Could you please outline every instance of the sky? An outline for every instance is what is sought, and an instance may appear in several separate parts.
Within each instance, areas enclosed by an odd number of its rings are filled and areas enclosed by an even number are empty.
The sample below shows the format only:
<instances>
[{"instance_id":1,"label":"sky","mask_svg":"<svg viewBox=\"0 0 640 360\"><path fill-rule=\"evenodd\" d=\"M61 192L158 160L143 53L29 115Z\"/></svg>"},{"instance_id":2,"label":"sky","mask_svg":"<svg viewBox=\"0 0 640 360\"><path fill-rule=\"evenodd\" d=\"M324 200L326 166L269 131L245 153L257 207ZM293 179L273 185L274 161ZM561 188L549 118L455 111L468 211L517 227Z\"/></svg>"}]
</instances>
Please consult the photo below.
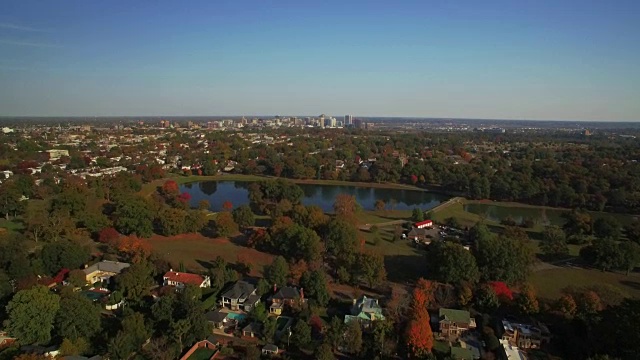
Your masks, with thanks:
<instances>
[{"instance_id":1,"label":"sky","mask_svg":"<svg viewBox=\"0 0 640 360\"><path fill-rule=\"evenodd\" d=\"M506 119L640 121L640 0L555 0L517 1L509 0L331 1L200 0L180 1L85 1L8 0L0 2L0 116L317 115L391 116Z\"/></svg>"}]
</instances>

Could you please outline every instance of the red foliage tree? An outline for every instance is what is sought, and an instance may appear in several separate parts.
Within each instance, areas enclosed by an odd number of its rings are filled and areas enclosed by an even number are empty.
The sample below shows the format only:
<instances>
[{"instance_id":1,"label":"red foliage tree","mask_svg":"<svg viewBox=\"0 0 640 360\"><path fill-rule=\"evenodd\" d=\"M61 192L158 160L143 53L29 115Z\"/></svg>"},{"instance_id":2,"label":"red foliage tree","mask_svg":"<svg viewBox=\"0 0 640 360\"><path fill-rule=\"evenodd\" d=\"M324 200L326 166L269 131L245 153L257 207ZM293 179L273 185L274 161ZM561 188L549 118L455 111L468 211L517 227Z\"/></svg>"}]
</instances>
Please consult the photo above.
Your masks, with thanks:
<instances>
[{"instance_id":1,"label":"red foliage tree","mask_svg":"<svg viewBox=\"0 0 640 360\"><path fill-rule=\"evenodd\" d=\"M186 204L190 201L191 197L190 193L184 192L177 197L177 201L178 201L181 203Z\"/></svg>"},{"instance_id":2,"label":"red foliage tree","mask_svg":"<svg viewBox=\"0 0 640 360\"><path fill-rule=\"evenodd\" d=\"M247 246L251 247L252 248L258 248L265 243L267 234L266 230L259 228L260 229L257 229L248 237L247 242Z\"/></svg>"},{"instance_id":3,"label":"red foliage tree","mask_svg":"<svg viewBox=\"0 0 640 360\"><path fill-rule=\"evenodd\" d=\"M178 183L172 180L167 180L163 185L162 189L163 191L166 195L175 196L179 194L179 188Z\"/></svg>"},{"instance_id":4,"label":"red foliage tree","mask_svg":"<svg viewBox=\"0 0 640 360\"><path fill-rule=\"evenodd\" d=\"M490 287L492 288L498 297L501 301L509 301L513 300L513 294L512 290L508 287L506 283L498 281L493 281L495 282L489 282Z\"/></svg>"},{"instance_id":5,"label":"red foliage tree","mask_svg":"<svg viewBox=\"0 0 640 360\"><path fill-rule=\"evenodd\" d=\"M433 283L421 278L418 282L413 292L412 311L413 316L408 325L406 332L406 343L410 351L411 358L420 358L431 352L433 345L433 334L430 325L430 317L428 313L427 308L433 300Z\"/></svg>"},{"instance_id":6,"label":"red foliage tree","mask_svg":"<svg viewBox=\"0 0 640 360\"><path fill-rule=\"evenodd\" d=\"M225 211L231 211L233 209L233 205L230 201L226 200L222 205L222 209Z\"/></svg>"},{"instance_id":7,"label":"red foliage tree","mask_svg":"<svg viewBox=\"0 0 640 360\"><path fill-rule=\"evenodd\" d=\"M410 177L410 179L411 183L415 185L418 181L418 177L416 175L412 174Z\"/></svg>"},{"instance_id":8,"label":"red foliage tree","mask_svg":"<svg viewBox=\"0 0 640 360\"><path fill-rule=\"evenodd\" d=\"M108 227L101 230L98 238L99 242L107 244L114 244L118 240L121 235L116 229L112 227Z\"/></svg>"}]
</instances>

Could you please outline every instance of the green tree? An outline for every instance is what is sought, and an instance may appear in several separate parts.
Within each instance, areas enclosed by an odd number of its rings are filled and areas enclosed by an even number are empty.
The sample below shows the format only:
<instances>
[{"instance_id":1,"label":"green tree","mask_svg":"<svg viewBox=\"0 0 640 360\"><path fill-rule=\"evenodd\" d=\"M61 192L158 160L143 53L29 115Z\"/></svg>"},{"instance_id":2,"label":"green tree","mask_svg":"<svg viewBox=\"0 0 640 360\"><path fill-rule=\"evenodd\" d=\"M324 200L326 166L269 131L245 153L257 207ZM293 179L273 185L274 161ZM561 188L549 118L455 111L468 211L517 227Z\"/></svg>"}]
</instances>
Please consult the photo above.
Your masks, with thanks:
<instances>
[{"instance_id":1,"label":"green tree","mask_svg":"<svg viewBox=\"0 0 640 360\"><path fill-rule=\"evenodd\" d=\"M334 218L325 227L324 235L326 251L337 258L340 262L352 262L356 252L357 252L357 230L355 226L347 221L343 218Z\"/></svg>"},{"instance_id":2,"label":"green tree","mask_svg":"<svg viewBox=\"0 0 640 360\"><path fill-rule=\"evenodd\" d=\"M78 268L90 259L90 254L89 249L71 241L59 241L61 242L50 243L46 244L42 249L40 256L44 267L48 274L52 275L64 268L73 270Z\"/></svg>"},{"instance_id":3,"label":"green tree","mask_svg":"<svg viewBox=\"0 0 640 360\"><path fill-rule=\"evenodd\" d=\"M603 271L607 271L616 268L618 268L622 261L623 254L621 254L620 249L616 243L616 242L609 238L597 238L592 245L593 253L594 251L593 265Z\"/></svg>"},{"instance_id":4,"label":"green tree","mask_svg":"<svg viewBox=\"0 0 640 360\"><path fill-rule=\"evenodd\" d=\"M362 335L362 330L359 321L351 321L346 325L345 338L345 348L348 353L356 355L359 354L362 349L363 342Z\"/></svg>"},{"instance_id":5,"label":"green tree","mask_svg":"<svg viewBox=\"0 0 640 360\"><path fill-rule=\"evenodd\" d=\"M144 198L137 196L119 198L116 206L115 217L116 218L115 225L116 229L121 233L126 235L135 234L141 237L150 237L153 232L153 214L147 202Z\"/></svg>"},{"instance_id":6,"label":"green tree","mask_svg":"<svg viewBox=\"0 0 640 360\"><path fill-rule=\"evenodd\" d=\"M90 339L100 331L101 322L101 309L90 300L79 293L71 293L62 297L60 301L60 308L55 319L56 332L62 337L75 341L81 338Z\"/></svg>"},{"instance_id":7,"label":"green tree","mask_svg":"<svg viewBox=\"0 0 640 360\"><path fill-rule=\"evenodd\" d=\"M475 299L476 305L480 309L487 312L495 310L499 305L499 300L497 295L491 286L485 284L480 286L477 290Z\"/></svg>"},{"instance_id":8,"label":"green tree","mask_svg":"<svg viewBox=\"0 0 640 360\"><path fill-rule=\"evenodd\" d=\"M421 209L417 208L414 208L412 212L411 220L415 223L415 222L419 222L424 220L424 213Z\"/></svg>"},{"instance_id":9,"label":"green tree","mask_svg":"<svg viewBox=\"0 0 640 360\"><path fill-rule=\"evenodd\" d=\"M273 343L277 325L277 321L275 317L268 317L264 320L263 324L263 328L262 332L264 337L264 340L269 343Z\"/></svg>"},{"instance_id":10,"label":"green tree","mask_svg":"<svg viewBox=\"0 0 640 360\"><path fill-rule=\"evenodd\" d=\"M304 273L301 279L301 286L304 288L305 296L313 300L318 305L324 307L328 304L330 297L329 291L327 285L327 281L325 275L322 271L318 270L308 271Z\"/></svg>"},{"instance_id":11,"label":"green tree","mask_svg":"<svg viewBox=\"0 0 640 360\"><path fill-rule=\"evenodd\" d=\"M89 350L90 345L86 339L82 338L75 339L77 340L65 339L63 340L60 346L60 355L69 356L74 356L86 354Z\"/></svg>"},{"instance_id":12,"label":"green tree","mask_svg":"<svg viewBox=\"0 0 640 360\"><path fill-rule=\"evenodd\" d=\"M33 200L28 202L25 213L24 218L26 229L33 239L37 242L39 241L45 231L49 215L47 202L39 200Z\"/></svg>"},{"instance_id":13,"label":"green tree","mask_svg":"<svg viewBox=\"0 0 640 360\"><path fill-rule=\"evenodd\" d=\"M384 258L382 255L370 253L363 253L358 255L358 266L357 266L360 277L366 282L369 288L373 288L375 284L381 284L385 280L386 276L386 271L384 265Z\"/></svg>"},{"instance_id":14,"label":"green tree","mask_svg":"<svg viewBox=\"0 0 640 360\"><path fill-rule=\"evenodd\" d=\"M517 284L525 281L528 277L533 260L533 255L529 246L524 246L521 242L502 236L490 236L478 241L474 254L480 271L481 277L487 281L504 281L510 284Z\"/></svg>"},{"instance_id":15,"label":"green tree","mask_svg":"<svg viewBox=\"0 0 640 360\"><path fill-rule=\"evenodd\" d=\"M320 345L315 351L315 355L314 355L316 360L335 360L335 356L331 347L332 346L325 342Z\"/></svg>"},{"instance_id":16,"label":"green tree","mask_svg":"<svg viewBox=\"0 0 640 360\"><path fill-rule=\"evenodd\" d=\"M10 216L15 216L22 211L23 207L23 202L20 201L22 195L16 188L12 186L8 183L4 183L6 184L0 185L0 213L4 215L6 220L9 220Z\"/></svg>"},{"instance_id":17,"label":"green tree","mask_svg":"<svg viewBox=\"0 0 640 360\"><path fill-rule=\"evenodd\" d=\"M344 322L335 316L330 320L330 325L325 337L332 349L337 349L341 344L345 330L344 327Z\"/></svg>"},{"instance_id":18,"label":"green tree","mask_svg":"<svg viewBox=\"0 0 640 360\"><path fill-rule=\"evenodd\" d=\"M149 289L153 284L153 268L147 261L143 261L133 264L124 270L116 279L116 288L121 291L122 291L125 297L133 302L141 301L144 295L148 293Z\"/></svg>"},{"instance_id":19,"label":"green tree","mask_svg":"<svg viewBox=\"0 0 640 360\"><path fill-rule=\"evenodd\" d=\"M300 349L305 349L311 345L311 327L303 320L299 319L296 324L291 331L292 335L291 336L291 342Z\"/></svg>"},{"instance_id":20,"label":"green tree","mask_svg":"<svg viewBox=\"0 0 640 360\"><path fill-rule=\"evenodd\" d=\"M432 274L434 278L442 282L453 284L457 284L464 281L465 282L474 283L478 281L479 277L479 273L476 261L472 254L461 245L449 242L432 242L427 249L427 267Z\"/></svg>"},{"instance_id":21,"label":"green tree","mask_svg":"<svg viewBox=\"0 0 640 360\"><path fill-rule=\"evenodd\" d=\"M109 344L109 353L113 359L128 359L134 352L139 350L142 346L149 338L151 334L147 328L142 314L136 312L123 319L121 324L121 328Z\"/></svg>"},{"instance_id":22,"label":"green tree","mask_svg":"<svg viewBox=\"0 0 640 360\"><path fill-rule=\"evenodd\" d=\"M321 241L316 232L311 229L301 226L297 224L293 224L277 234L276 236L273 236L274 244L275 248L281 252L284 256L298 260L303 259L309 263L321 259L322 255L322 246Z\"/></svg>"},{"instance_id":23,"label":"green tree","mask_svg":"<svg viewBox=\"0 0 640 360\"><path fill-rule=\"evenodd\" d=\"M543 238L540 247L544 254L557 257L566 255L569 253L569 249L567 245L566 238L564 231L560 228L555 226L546 227L543 233Z\"/></svg>"},{"instance_id":24,"label":"green tree","mask_svg":"<svg viewBox=\"0 0 640 360\"><path fill-rule=\"evenodd\" d=\"M600 238L610 238L615 241L618 240L621 234L621 225L615 218L611 217L602 217L597 219L596 219L593 225L593 231L596 236Z\"/></svg>"},{"instance_id":25,"label":"green tree","mask_svg":"<svg viewBox=\"0 0 640 360\"><path fill-rule=\"evenodd\" d=\"M36 286L29 289L18 291L9 303L6 308L8 316L7 325L7 330L11 335L15 337L23 344L47 344L51 338L51 332L56 314L60 306L60 300L58 296L49 291L48 287L40 286Z\"/></svg>"},{"instance_id":26,"label":"green tree","mask_svg":"<svg viewBox=\"0 0 640 360\"><path fill-rule=\"evenodd\" d=\"M260 302L258 302L258 304L252 308L249 314L249 317L257 322L262 323L265 321L268 316L264 303Z\"/></svg>"},{"instance_id":27,"label":"green tree","mask_svg":"<svg viewBox=\"0 0 640 360\"><path fill-rule=\"evenodd\" d=\"M285 286L287 283L287 279L289 275L289 267L287 261L281 256L277 256L270 265L266 266L264 270L265 275L265 279L269 282L270 285L276 285L279 287Z\"/></svg>"},{"instance_id":28,"label":"green tree","mask_svg":"<svg viewBox=\"0 0 640 360\"><path fill-rule=\"evenodd\" d=\"M626 274L629 275L629 272L633 270L636 266L640 264L640 246L638 243L627 241L619 245L619 251L621 255L620 262L620 268L626 271Z\"/></svg>"},{"instance_id":29,"label":"green tree","mask_svg":"<svg viewBox=\"0 0 640 360\"><path fill-rule=\"evenodd\" d=\"M255 217L249 205L243 205L235 209L234 209L232 213L234 221L241 227L249 227L254 225L255 221Z\"/></svg>"}]
</instances>

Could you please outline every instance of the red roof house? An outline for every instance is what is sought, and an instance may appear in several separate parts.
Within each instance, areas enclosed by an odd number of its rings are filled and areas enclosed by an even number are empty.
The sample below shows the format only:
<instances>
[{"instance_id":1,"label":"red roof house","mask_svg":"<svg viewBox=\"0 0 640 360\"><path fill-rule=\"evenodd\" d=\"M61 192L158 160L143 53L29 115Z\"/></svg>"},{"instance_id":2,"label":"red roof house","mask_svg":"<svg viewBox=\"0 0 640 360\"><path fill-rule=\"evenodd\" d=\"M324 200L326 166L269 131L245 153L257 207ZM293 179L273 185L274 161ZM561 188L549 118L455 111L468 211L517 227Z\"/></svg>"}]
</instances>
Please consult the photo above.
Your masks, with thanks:
<instances>
[{"instance_id":1,"label":"red roof house","mask_svg":"<svg viewBox=\"0 0 640 360\"><path fill-rule=\"evenodd\" d=\"M413 226L419 229L430 227L434 226L432 220L423 220L425 221L416 222Z\"/></svg>"},{"instance_id":2,"label":"red roof house","mask_svg":"<svg viewBox=\"0 0 640 360\"><path fill-rule=\"evenodd\" d=\"M178 272L170 270L163 276L164 286L174 286L179 288L183 288L188 284L194 285L200 287L210 287L210 279L208 276L204 276L196 274L182 272Z\"/></svg>"}]
</instances>

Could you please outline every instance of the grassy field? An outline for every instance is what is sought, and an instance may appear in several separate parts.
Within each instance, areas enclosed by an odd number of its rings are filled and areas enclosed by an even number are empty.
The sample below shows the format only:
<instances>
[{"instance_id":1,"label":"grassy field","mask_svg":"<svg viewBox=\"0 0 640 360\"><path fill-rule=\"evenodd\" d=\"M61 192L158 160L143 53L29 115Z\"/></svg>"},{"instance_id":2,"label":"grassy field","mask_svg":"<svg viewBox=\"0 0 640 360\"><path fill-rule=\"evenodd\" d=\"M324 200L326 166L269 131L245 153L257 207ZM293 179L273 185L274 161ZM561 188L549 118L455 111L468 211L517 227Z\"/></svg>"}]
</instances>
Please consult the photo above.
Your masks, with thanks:
<instances>
[{"instance_id":1,"label":"grassy field","mask_svg":"<svg viewBox=\"0 0 640 360\"><path fill-rule=\"evenodd\" d=\"M155 235L148 240L153 247L154 251L161 255L171 263L174 268L177 268L180 262L183 262L186 268L200 272L206 270L217 257L220 256L230 263L236 263L239 258L248 261L254 265L251 272L252 276L261 276L264 265L271 263L273 256L241 245L224 238L211 239L200 234L191 234L185 234L169 237Z\"/></svg>"},{"instance_id":2,"label":"grassy field","mask_svg":"<svg viewBox=\"0 0 640 360\"><path fill-rule=\"evenodd\" d=\"M24 227L23 223L18 219L15 219L7 220L4 218L0 218L0 228L4 228L8 230L6 231L12 232L16 232L21 231Z\"/></svg>"},{"instance_id":3,"label":"grassy field","mask_svg":"<svg viewBox=\"0 0 640 360\"><path fill-rule=\"evenodd\" d=\"M569 286L580 287L591 286L601 284L606 284L614 286L619 289L624 295L640 298L640 274L632 274L628 276L619 273L603 272L593 269L588 269L567 267L560 268L538 271L531 275L530 280L538 291L538 296L545 298L554 299L560 296L563 289Z\"/></svg>"}]
</instances>

